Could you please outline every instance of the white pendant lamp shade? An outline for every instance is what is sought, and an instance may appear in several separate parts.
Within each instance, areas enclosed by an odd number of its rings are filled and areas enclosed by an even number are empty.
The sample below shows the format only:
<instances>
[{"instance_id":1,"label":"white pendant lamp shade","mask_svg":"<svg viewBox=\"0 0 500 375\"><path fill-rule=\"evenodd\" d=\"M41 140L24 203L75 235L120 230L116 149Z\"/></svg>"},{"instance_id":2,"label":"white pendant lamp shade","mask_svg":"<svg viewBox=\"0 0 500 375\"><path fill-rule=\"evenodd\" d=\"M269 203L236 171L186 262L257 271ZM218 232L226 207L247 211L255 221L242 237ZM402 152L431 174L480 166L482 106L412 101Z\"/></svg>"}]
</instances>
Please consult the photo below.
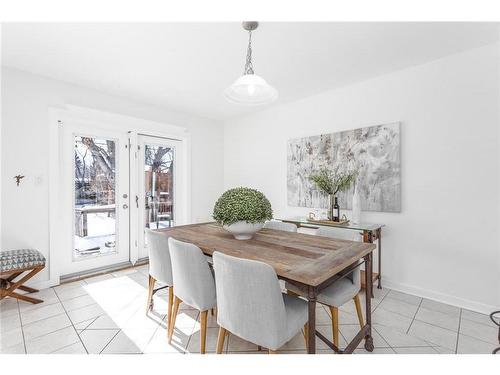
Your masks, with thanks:
<instances>
[{"instance_id":1,"label":"white pendant lamp shade","mask_svg":"<svg viewBox=\"0 0 500 375\"><path fill-rule=\"evenodd\" d=\"M268 84L263 78L255 74L254 71L252 61L252 33L258 26L258 22L252 21L247 21L242 24L243 28L248 31L249 35L246 60L244 71L243 75L236 80L233 84L224 91L224 95L229 102L238 104L251 105L258 105L270 103L274 101L278 98L278 93L276 89Z\"/></svg>"},{"instance_id":2,"label":"white pendant lamp shade","mask_svg":"<svg viewBox=\"0 0 500 375\"><path fill-rule=\"evenodd\" d=\"M276 89L268 84L263 78L255 74L245 74L237 79L233 84L224 91L224 95L228 101L239 104L256 105L266 104L275 101L278 97L278 93Z\"/></svg>"}]
</instances>

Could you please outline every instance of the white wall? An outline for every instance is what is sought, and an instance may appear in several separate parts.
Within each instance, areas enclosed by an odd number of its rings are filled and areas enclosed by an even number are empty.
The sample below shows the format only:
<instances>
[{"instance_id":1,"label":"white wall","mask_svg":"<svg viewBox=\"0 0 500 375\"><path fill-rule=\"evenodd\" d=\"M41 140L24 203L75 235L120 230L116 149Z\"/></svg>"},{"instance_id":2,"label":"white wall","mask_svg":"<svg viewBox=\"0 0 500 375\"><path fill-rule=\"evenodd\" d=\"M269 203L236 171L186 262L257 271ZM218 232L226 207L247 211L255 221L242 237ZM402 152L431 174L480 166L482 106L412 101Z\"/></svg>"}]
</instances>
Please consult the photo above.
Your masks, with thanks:
<instances>
[{"instance_id":1,"label":"white wall","mask_svg":"<svg viewBox=\"0 0 500 375\"><path fill-rule=\"evenodd\" d=\"M2 68L2 90L1 187L2 200L1 215L1 249L8 249L27 247L35 248L48 255L49 246L48 207L48 180L49 163L48 159L49 125L48 107L62 107L68 104L81 106L187 128L191 137L191 185L192 189L191 204L192 221L205 221L210 219L214 202L221 193L223 185L223 130L221 125L209 120L139 103L123 98L110 96L93 90L49 79L12 69ZM13 177L19 173L26 176L19 187L16 187ZM49 279L47 268L36 280L41 281ZM41 185L35 183L35 177L42 177Z\"/></svg>"},{"instance_id":2,"label":"white wall","mask_svg":"<svg viewBox=\"0 0 500 375\"><path fill-rule=\"evenodd\" d=\"M361 83L269 109L247 117L226 121L224 136L224 180L226 188L243 185L258 188L271 200L276 218L308 213L309 209L287 207L286 172L286 145L288 139L398 121L402 121L402 213L363 213L363 221L385 223L383 249L383 273L385 286L488 313L500 305L499 234L499 130L499 46L495 44L468 51L423 65L410 68Z\"/></svg>"}]
</instances>

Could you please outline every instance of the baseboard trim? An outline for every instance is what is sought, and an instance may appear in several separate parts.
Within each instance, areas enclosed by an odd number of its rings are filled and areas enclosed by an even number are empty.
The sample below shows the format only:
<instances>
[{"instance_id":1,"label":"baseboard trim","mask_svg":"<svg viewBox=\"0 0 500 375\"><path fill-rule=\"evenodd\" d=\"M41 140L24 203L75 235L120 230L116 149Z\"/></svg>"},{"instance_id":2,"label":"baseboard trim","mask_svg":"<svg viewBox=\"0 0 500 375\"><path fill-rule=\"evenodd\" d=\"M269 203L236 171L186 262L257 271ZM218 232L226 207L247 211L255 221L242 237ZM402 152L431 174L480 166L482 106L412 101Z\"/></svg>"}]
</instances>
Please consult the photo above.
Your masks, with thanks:
<instances>
[{"instance_id":1,"label":"baseboard trim","mask_svg":"<svg viewBox=\"0 0 500 375\"><path fill-rule=\"evenodd\" d=\"M396 282L386 278L383 278L383 287L410 294L447 304L488 315L492 312L498 310L500 306L495 306L482 303L434 291L402 283Z\"/></svg>"},{"instance_id":2,"label":"baseboard trim","mask_svg":"<svg viewBox=\"0 0 500 375\"><path fill-rule=\"evenodd\" d=\"M99 267L94 269L76 273L64 275L60 276L61 283L66 283L74 281L92 277L101 275L133 267L132 263L128 261L120 263L109 266Z\"/></svg>"},{"instance_id":3,"label":"baseboard trim","mask_svg":"<svg viewBox=\"0 0 500 375\"><path fill-rule=\"evenodd\" d=\"M45 289L56 286L60 284L60 280L58 279L48 279L50 280L45 280L39 281L32 283L28 283L26 284L36 289L42 290Z\"/></svg>"}]
</instances>

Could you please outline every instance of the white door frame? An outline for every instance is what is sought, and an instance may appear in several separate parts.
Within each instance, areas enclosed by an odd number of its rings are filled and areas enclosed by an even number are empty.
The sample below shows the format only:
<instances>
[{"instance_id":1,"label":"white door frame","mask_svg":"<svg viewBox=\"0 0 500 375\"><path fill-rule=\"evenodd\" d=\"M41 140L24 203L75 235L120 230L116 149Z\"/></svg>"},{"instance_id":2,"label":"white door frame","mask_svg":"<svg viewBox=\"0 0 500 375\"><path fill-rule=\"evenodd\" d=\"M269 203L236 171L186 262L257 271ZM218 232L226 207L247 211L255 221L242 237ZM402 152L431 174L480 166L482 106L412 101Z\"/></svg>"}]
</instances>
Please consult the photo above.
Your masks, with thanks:
<instances>
[{"instance_id":1,"label":"white door frame","mask_svg":"<svg viewBox=\"0 0 500 375\"><path fill-rule=\"evenodd\" d=\"M59 155L61 150L60 137L60 121L70 120L83 121L97 125L106 124L110 130L117 129L123 130L124 128L130 131L129 146L137 143L137 134L141 134L183 140L185 176L185 181L184 185L186 190L184 206L186 214L185 219L186 223L191 222L191 140L186 128L168 124L93 109L74 105L67 105L63 107L52 107L48 109L49 119L49 180L48 184L49 206L49 254L48 258L49 280L46 287L60 284L61 269L58 259L58 253L63 250L64 243L61 239L62 237L58 231L62 218L61 212L63 208L59 199L60 193L59 183L61 175ZM137 240L137 230L130 230L130 259L133 264L137 261L138 249L135 245ZM137 223L137 209L130 210L130 223ZM137 170L133 171L133 163L130 163L132 179L137 177ZM135 198L135 192L129 189L130 196ZM137 186L137 183L133 184L131 179L131 187ZM135 204L129 206L136 208ZM136 203L132 199L131 203Z\"/></svg>"}]
</instances>

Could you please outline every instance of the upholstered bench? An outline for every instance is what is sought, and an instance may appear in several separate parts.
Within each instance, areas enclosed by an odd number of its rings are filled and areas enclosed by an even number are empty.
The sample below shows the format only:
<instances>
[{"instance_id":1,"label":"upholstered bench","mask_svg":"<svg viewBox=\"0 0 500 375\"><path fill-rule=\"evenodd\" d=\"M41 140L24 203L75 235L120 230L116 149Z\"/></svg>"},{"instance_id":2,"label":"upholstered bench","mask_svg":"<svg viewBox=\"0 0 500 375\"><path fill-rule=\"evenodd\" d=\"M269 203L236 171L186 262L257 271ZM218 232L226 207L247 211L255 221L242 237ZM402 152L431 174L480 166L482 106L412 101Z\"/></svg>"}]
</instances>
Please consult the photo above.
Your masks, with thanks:
<instances>
[{"instance_id":1,"label":"upholstered bench","mask_svg":"<svg viewBox=\"0 0 500 375\"><path fill-rule=\"evenodd\" d=\"M22 285L27 281L33 277L45 267L46 259L39 251L32 249L19 249L19 250L0 251L0 300L6 297L11 297L15 298L36 304L44 301L30 297L24 294L20 294L14 291L18 289L31 293L38 292L36 289ZM14 280L26 272L27 273L17 281Z\"/></svg>"}]
</instances>

